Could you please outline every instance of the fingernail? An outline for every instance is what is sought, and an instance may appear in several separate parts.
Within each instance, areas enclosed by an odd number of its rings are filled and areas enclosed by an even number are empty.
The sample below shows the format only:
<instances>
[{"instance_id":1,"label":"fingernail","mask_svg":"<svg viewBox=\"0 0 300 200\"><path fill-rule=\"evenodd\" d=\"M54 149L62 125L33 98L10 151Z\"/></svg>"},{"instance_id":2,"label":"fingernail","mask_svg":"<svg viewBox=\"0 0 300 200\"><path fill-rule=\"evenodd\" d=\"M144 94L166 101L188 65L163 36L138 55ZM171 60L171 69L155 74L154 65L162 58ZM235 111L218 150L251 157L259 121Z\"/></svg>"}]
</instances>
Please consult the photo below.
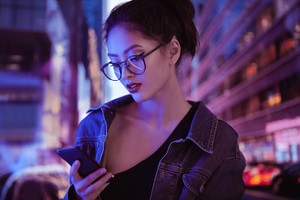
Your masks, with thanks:
<instances>
[{"instance_id":1,"label":"fingernail","mask_svg":"<svg viewBox=\"0 0 300 200\"><path fill-rule=\"evenodd\" d=\"M112 175L108 181L106 182L108 183L112 183L110 182L114 179L114 175L112 173Z\"/></svg>"}]
</instances>

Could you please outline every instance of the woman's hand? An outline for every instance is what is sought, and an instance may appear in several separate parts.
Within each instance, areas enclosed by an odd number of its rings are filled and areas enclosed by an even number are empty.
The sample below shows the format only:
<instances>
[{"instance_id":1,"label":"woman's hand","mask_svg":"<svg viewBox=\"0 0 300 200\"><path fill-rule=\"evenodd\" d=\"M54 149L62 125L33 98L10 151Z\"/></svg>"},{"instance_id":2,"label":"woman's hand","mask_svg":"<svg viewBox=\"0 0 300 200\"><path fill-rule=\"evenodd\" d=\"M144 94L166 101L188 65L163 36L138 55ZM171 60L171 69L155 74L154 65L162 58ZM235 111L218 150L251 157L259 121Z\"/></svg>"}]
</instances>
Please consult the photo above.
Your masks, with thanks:
<instances>
[{"instance_id":1,"label":"woman's hand","mask_svg":"<svg viewBox=\"0 0 300 200\"><path fill-rule=\"evenodd\" d=\"M73 163L73 164L70 171L71 181L75 188L75 190L77 194L78 199L85 200L95 200L104 189L109 185L109 180L113 177L112 173L107 173L107 171L105 168L101 168L90 174L87 177L83 178L79 175L78 170L80 166L80 162L78 160ZM96 180L100 177L102 177L98 180Z\"/></svg>"}]
</instances>

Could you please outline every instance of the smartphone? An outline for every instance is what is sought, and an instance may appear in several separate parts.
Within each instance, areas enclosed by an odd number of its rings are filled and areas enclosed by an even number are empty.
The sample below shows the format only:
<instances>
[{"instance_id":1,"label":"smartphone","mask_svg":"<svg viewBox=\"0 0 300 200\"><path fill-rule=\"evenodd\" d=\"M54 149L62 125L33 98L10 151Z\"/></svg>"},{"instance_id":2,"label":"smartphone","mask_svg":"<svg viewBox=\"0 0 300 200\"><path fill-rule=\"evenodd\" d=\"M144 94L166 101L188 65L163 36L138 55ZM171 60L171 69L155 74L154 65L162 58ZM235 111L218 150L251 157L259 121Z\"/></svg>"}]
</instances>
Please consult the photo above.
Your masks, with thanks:
<instances>
[{"instance_id":1,"label":"smartphone","mask_svg":"<svg viewBox=\"0 0 300 200\"><path fill-rule=\"evenodd\" d=\"M75 162L73 161L79 160L81 164L79 169L79 173L83 178L100 168L101 168L99 164L92 158L83 151L77 148L73 147L69 147L67 148L63 148L57 149L57 154L62 158L69 164L71 165Z\"/></svg>"}]
</instances>

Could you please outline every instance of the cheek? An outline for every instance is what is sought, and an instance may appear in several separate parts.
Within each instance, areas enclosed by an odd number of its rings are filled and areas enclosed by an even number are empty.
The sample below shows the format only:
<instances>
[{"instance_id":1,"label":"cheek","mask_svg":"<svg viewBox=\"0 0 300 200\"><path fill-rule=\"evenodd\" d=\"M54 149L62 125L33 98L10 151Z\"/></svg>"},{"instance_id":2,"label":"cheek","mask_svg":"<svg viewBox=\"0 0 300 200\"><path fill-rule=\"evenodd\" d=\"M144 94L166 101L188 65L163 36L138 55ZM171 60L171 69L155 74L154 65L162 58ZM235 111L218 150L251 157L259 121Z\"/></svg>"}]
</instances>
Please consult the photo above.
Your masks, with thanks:
<instances>
[{"instance_id":1,"label":"cheek","mask_svg":"<svg viewBox=\"0 0 300 200\"><path fill-rule=\"evenodd\" d=\"M162 62L163 61L156 60L152 60L151 64L150 61L145 72L145 76L143 78L144 82L147 86L148 88L149 86L152 87L155 91L155 89L159 88L168 80L170 72L169 70L169 66Z\"/></svg>"},{"instance_id":2,"label":"cheek","mask_svg":"<svg viewBox=\"0 0 300 200\"><path fill-rule=\"evenodd\" d=\"M164 55L163 54L159 54L159 55L152 56L154 57L150 59L150 58L146 60L147 69L149 72L149 73L158 77L164 75L164 74L169 73L169 68L168 61Z\"/></svg>"}]
</instances>

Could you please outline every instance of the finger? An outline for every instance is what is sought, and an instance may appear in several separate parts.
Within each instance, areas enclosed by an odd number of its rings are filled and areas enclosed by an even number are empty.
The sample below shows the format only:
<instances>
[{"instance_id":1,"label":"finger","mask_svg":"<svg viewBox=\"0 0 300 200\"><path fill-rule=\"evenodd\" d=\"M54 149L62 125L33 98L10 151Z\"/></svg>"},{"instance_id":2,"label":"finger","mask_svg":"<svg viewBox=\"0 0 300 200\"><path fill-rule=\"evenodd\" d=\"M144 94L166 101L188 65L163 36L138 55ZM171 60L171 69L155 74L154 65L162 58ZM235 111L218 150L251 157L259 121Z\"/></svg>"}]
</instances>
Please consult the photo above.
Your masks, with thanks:
<instances>
[{"instance_id":1,"label":"finger","mask_svg":"<svg viewBox=\"0 0 300 200\"><path fill-rule=\"evenodd\" d=\"M100 193L110 184L110 179L114 178L113 177L113 174L109 172L105 174L106 175L101 176L101 178L95 182L93 184L89 185L88 190L89 192L94 193L95 193L95 192L99 194Z\"/></svg>"},{"instance_id":2,"label":"finger","mask_svg":"<svg viewBox=\"0 0 300 200\"><path fill-rule=\"evenodd\" d=\"M103 191L108 184L109 186L110 180L115 176L112 173L109 172L104 175L98 180L91 185L92 186L96 188L100 188L102 192L102 189Z\"/></svg>"},{"instance_id":3,"label":"finger","mask_svg":"<svg viewBox=\"0 0 300 200\"><path fill-rule=\"evenodd\" d=\"M100 194L102 190L103 186L101 188L101 185L105 183L105 181L109 179L109 177L107 177L106 172L107 172L105 168L101 168L92 173L85 178L79 181L78 181L76 185L74 184L76 190L80 196L89 196L95 194ZM99 184L94 185L95 182L99 182ZM104 178L103 180L101 179ZM111 175L110 176L111 178Z\"/></svg>"},{"instance_id":4,"label":"finger","mask_svg":"<svg viewBox=\"0 0 300 200\"><path fill-rule=\"evenodd\" d=\"M103 176L107 171L105 168L101 168L92 173L88 175L85 179L88 180L85 182L89 185L93 184L95 182Z\"/></svg>"},{"instance_id":5,"label":"finger","mask_svg":"<svg viewBox=\"0 0 300 200\"><path fill-rule=\"evenodd\" d=\"M72 165L70 171L71 181L73 184L79 181L80 180L82 180L82 178L79 174L78 170L79 170L81 164L80 161L76 160Z\"/></svg>"}]
</instances>

